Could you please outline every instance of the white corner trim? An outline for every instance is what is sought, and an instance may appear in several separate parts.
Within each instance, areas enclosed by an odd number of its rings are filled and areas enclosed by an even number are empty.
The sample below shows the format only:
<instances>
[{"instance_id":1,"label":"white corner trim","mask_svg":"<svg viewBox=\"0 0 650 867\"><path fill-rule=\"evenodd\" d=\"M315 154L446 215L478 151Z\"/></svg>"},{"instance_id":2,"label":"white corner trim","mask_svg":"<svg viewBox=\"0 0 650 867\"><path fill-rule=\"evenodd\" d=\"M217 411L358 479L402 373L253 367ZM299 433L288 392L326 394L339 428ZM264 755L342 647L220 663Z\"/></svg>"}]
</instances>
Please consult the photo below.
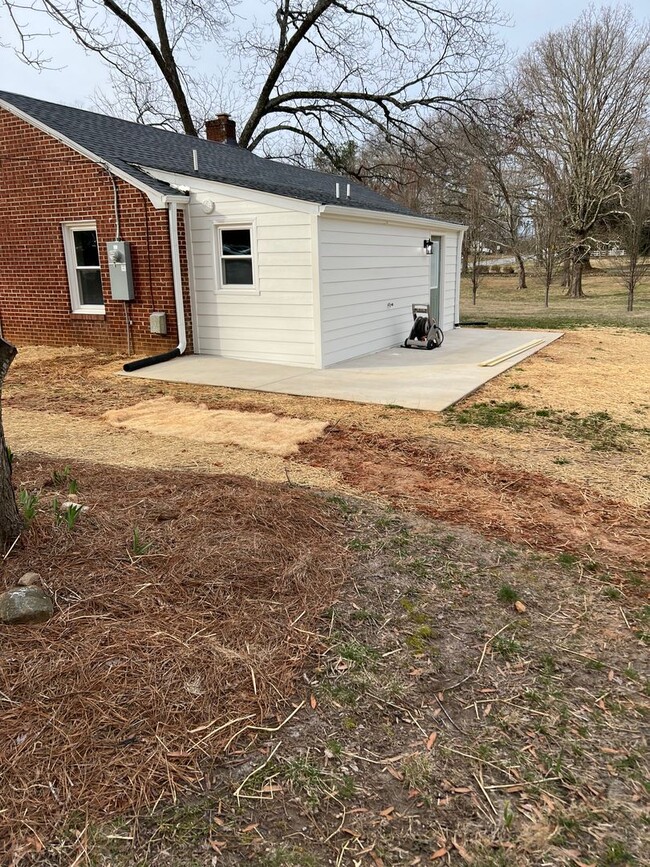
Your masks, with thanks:
<instances>
[{"instance_id":1,"label":"white corner trim","mask_svg":"<svg viewBox=\"0 0 650 867\"><path fill-rule=\"evenodd\" d=\"M187 201L186 197L168 197L150 187L121 169L111 164L107 160L88 150L63 134L18 108L11 103L0 99L0 106L27 123L43 132L98 165L107 166L113 174L146 194L156 209L165 209L168 201L174 200Z\"/></svg>"},{"instance_id":2,"label":"white corner trim","mask_svg":"<svg viewBox=\"0 0 650 867\"><path fill-rule=\"evenodd\" d=\"M174 293L178 340L178 348L180 355L184 354L187 344L182 279L178 233L178 206L177 202L170 202L168 212L173 287Z\"/></svg>"},{"instance_id":3,"label":"white corner trim","mask_svg":"<svg viewBox=\"0 0 650 867\"><path fill-rule=\"evenodd\" d=\"M315 346L315 366L319 369L323 369L323 346L321 280L319 215L312 215L310 219L311 235L312 288L312 296Z\"/></svg>"}]
</instances>

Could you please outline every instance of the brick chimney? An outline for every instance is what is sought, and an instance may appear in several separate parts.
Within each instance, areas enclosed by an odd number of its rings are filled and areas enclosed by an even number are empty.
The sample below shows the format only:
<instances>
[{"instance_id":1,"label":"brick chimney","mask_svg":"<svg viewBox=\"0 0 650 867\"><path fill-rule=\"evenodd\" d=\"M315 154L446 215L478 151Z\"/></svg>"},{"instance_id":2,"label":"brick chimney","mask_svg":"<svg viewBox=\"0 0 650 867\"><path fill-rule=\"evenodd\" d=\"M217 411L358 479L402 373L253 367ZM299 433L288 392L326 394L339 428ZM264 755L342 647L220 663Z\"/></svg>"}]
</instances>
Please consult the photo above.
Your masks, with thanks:
<instances>
[{"instance_id":1,"label":"brick chimney","mask_svg":"<svg viewBox=\"0 0 650 867\"><path fill-rule=\"evenodd\" d=\"M233 121L227 113L218 114L215 119L207 120L205 126L207 139L213 141L233 145L237 145L236 127L235 121Z\"/></svg>"}]
</instances>

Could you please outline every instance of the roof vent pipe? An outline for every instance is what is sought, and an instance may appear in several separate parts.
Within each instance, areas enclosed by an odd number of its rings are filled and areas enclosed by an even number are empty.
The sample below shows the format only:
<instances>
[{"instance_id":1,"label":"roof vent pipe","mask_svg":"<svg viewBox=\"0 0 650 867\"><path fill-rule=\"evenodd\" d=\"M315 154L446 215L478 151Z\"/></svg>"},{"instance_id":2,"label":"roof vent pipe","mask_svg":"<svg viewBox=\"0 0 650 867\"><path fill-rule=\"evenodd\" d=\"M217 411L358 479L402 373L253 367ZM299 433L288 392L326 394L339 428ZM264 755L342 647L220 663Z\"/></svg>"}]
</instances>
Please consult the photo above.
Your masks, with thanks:
<instances>
[{"instance_id":1,"label":"roof vent pipe","mask_svg":"<svg viewBox=\"0 0 650 867\"><path fill-rule=\"evenodd\" d=\"M336 198L339 199L340 197L340 184L337 182L335 186L335 188Z\"/></svg>"},{"instance_id":2,"label":"roof vent pipe","mask_svg":"<svg viewBox=\"0 0 650 867\"><path fill-rule=\"evenodd\" d=\"M351 196L351 185L349 184L347 184L346 192L346 196L349 200Z\"/></svg>"},{"instance_id":3,"label":"roof vent pipe","mask_svg":"<svg viewBox=\"0 0 650 867\"><path fill-rule=\"evenodd\" d=\"M192 152L193 164L193 168L195 172L198 172L198 153L197 149L193 149Z\"/></svg>"}]
</instances>

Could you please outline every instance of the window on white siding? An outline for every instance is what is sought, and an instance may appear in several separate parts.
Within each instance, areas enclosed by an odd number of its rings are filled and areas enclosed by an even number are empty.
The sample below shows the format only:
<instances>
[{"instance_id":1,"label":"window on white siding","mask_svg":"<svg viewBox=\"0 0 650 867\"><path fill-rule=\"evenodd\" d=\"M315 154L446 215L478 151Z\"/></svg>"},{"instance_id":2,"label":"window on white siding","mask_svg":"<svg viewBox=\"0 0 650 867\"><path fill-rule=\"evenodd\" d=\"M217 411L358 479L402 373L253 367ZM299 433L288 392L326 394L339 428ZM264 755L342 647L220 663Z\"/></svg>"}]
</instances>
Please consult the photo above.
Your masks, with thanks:
<instances>
[{"instance_id":1,"label":"window on white siding","mask_svg":"<svg viewBox=\"0 0 650 867\"><path fill-rule=\"evenodd\" d=\"M255 282L253 258L253 235L251 226L237 226L229 225L218 227L218 253L220 273L220 284L222 288L237 288L250 289L255 287Z\"/></svg>"},{"instance_id":2,"label":"window on white siding","mask_svg":"<svg viewBox=\"0 0 650 867\"><path fill-rule=\"evenodd\" d=\"M63 224L63 234L70 292L73 312L101 314L105 312L96 226L93 222Z\"/></svg>"}]
</instances>

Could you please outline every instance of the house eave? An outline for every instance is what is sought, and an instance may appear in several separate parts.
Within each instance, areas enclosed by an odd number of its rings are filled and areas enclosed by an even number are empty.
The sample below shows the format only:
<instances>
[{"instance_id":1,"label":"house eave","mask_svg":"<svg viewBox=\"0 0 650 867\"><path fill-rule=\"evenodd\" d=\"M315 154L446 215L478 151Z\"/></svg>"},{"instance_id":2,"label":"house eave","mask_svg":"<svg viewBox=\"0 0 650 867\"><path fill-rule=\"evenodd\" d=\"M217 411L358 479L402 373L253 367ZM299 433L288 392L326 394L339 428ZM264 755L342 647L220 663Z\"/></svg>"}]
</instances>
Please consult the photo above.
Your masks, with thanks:
<instances>
[{"instance_id":1,"label":"house eave","mask_svg":"<svg viewBox=\"0 0 650 867\"><path fill-rule=\"evenodd\" d=\"M340 217L374 223L412 225L427 228L458 232L465 232L468 227L464 225L427 217L343 206L327 204L320 207L319 214L323 216Z\"/></svg>"}]
</instances>

